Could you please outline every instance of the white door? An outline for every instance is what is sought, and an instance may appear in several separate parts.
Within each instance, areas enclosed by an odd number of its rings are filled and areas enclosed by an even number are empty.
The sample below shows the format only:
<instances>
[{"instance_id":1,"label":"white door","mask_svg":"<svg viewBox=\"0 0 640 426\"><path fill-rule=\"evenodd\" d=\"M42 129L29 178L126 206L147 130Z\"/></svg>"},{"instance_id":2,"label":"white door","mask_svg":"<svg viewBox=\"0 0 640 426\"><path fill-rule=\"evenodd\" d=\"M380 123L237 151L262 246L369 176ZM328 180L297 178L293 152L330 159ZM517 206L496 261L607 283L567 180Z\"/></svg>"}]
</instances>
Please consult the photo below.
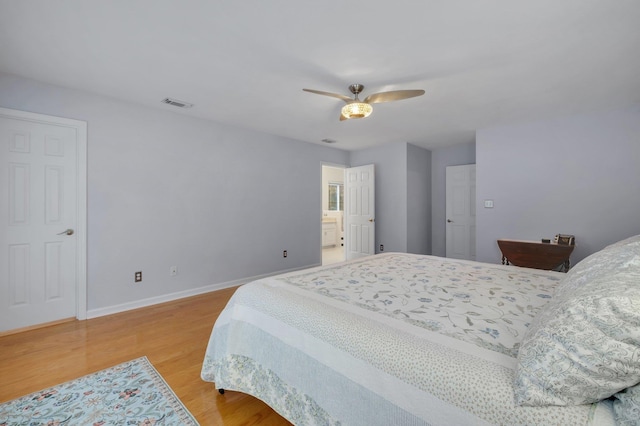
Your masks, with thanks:
<instances>
[{"instance_id":1,"label":"white door","mask_svg":"<svg viewBox=\"0 0 640 426\"><path fill-rule=\"evenodd\" d=\"M346 169L345 176L345 191L346 195L345 206L345 212L346 230L345 235L347 250L347 259L352 259L364 256L375 254L375 185L374 164Z\"/></svg>"},{"instance_id":2,"label":"white door","mask_svg":"<svg viewBox=\"0 0 640 426\"><path fill-rule=\"evenodd\" d=\"M446 257L461 259L475 260L476 210L475 206L476 192L476 164L452 166L446 167Z\"/></svg>"},{"instance_id":3,"label":"white door","mask_svg":"<svg viewBox=\"0 0 640 426\"><path fill-rule=\"evenodd\" d=\"M4 265L0 270L0 332L19 329L45 323L50 323L70 318L86 318L86 123L53 117L0 108L0 197L2 204L0 211L0 264Z\"/></svg>"}]
</instances>

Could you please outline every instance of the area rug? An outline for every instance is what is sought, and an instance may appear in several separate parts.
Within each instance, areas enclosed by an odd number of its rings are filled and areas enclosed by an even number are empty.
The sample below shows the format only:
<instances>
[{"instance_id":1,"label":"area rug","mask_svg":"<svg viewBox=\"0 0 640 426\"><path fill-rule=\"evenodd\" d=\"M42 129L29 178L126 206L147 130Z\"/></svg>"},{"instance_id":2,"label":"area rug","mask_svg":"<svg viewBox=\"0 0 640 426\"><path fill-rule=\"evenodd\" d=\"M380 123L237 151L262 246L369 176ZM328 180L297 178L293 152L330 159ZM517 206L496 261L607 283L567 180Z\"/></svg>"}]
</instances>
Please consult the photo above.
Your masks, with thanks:
<instances>
[{"instance_id":1,"label":"area rug","mask_svg":"<svg viewBox=\"0 0 640 426\"><path fill-rule=\"evenodd\" d=\"M80 425L85 426L128 425L199 425L146 357L142 357L33 394L0 404L0 426L29 425L63 426Z\"/></svg>"}]
</instances>

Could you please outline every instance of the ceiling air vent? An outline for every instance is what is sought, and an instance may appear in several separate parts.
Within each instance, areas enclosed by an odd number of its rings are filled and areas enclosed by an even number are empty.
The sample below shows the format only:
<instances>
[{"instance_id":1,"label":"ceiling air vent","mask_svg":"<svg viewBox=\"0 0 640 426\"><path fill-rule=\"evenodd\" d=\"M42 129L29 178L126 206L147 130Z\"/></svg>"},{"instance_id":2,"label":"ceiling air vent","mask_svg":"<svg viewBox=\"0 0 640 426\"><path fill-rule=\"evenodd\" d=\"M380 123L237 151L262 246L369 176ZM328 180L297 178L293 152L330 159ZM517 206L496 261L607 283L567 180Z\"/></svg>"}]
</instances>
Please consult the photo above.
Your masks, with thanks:
<instances>
[{"instance_id":1,"label":"ceiling air vent","mask_svg":"<svg viewBox=\"0 0 640 426\"><path fill-rule=\"evenodd\" d=\"M178 100L170 98L166 98L161 102L163 103L182 108L189 108L193 107L193 104Z\"/></svg>"}]
</instances>

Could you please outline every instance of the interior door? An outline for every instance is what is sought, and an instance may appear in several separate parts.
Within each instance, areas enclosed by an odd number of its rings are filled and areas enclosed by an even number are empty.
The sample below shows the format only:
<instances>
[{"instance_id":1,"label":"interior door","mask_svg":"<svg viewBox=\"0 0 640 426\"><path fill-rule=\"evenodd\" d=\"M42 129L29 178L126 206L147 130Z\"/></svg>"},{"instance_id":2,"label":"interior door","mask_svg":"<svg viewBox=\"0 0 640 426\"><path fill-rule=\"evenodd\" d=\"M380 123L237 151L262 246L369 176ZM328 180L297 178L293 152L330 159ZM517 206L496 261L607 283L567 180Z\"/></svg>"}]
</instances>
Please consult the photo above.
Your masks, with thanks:
<instances>
[{"instance_id":1,"label":"interior door","mask_svg":"<svg viewBox=\"0 0 640 426\"><path fill-rule=\"evenodd\" d=\"M0 261L4 265L0 270L0 332L19 329L76 317L86 318L86 242L86 123L70 120L4 109L0 109L0 196L3 206L0 210Z\"/></svg>"},{"instance_id":2,"label":"interior door","mask_svg":"<svg viewBox=\"0 0 640 426\"><path fill-rule=\"evenodd\" d=\"M476 260L475 246L476 226L476 164L452 166L446 167L446 257L471 260Z\"/></svg>"},{"instance_id":3,"label":"interior door","mask_svg":"<svg viewBox=\"0 0 640 426\"><path fill-rule=\"evenodd\" d=\"M347 259L352 259L369 255L375 254L375 183L374 164L357 167L347 168L345 174L345 191L346 195L345 208Z\"/></svg>"}]
</instances>

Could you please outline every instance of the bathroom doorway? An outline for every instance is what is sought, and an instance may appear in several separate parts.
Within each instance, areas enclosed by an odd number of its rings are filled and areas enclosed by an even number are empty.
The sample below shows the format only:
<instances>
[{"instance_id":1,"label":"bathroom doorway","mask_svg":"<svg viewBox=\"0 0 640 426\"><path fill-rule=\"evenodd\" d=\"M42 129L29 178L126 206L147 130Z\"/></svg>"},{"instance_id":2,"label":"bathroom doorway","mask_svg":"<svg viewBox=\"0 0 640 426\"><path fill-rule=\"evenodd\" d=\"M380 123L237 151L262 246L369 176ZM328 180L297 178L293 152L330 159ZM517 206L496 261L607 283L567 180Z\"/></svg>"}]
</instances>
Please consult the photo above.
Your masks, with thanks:
<instances>
[{"instance_id":1,"label":"bathroom doorway","mask_svg":"<svg viewBox=\"0 0 640 426\"><path fill-rule=\"evenodd\" d=\"M344 220L344 177L345 167L322 165L322 202L321 229L322 251L322 266L345 261Z\"/></svg>"}]
</instances>

